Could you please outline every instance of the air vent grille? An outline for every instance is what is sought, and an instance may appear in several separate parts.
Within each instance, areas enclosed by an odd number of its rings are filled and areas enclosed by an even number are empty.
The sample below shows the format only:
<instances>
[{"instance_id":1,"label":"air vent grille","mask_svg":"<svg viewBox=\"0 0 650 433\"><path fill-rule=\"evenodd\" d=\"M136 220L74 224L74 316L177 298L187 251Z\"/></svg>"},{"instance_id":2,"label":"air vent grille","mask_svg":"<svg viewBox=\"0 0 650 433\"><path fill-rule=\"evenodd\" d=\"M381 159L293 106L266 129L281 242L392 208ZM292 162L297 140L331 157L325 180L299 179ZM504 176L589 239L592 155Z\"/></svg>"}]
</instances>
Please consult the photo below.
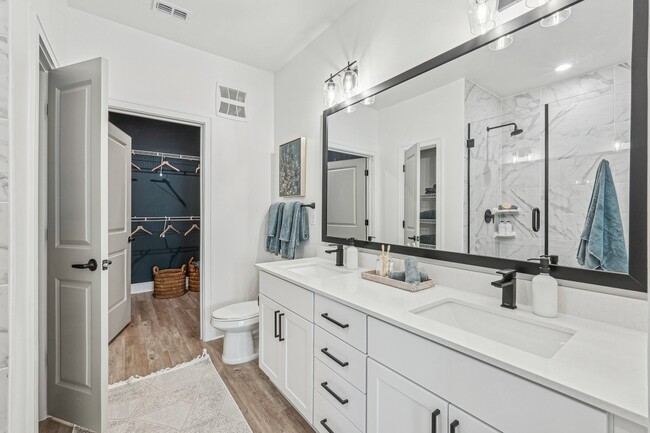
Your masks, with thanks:
<instances>
[{"instance_id":1,"label":"air vent grille","mask_svg":"<svg viewBox=\"0 0 650 433\"><path fill-rule=\"evenodd\" d=\"M191 15L190 11L184 9L167 2L163 2L158 0L154 0L153 5L154 10L169 16L185 21L189 19Z\"/></svg>"},{"instance_id":2,"label":"air vent grille","mask_svg":"<svg viewBox=\"0 0 650 433\"><path fill-rule=\"evenodd\" d=\"M247 93L246 92L222 85L217 84L217 115L221 117L228 118L232 120L247 121L246 102Z\"/></svg>"}]
</instances>

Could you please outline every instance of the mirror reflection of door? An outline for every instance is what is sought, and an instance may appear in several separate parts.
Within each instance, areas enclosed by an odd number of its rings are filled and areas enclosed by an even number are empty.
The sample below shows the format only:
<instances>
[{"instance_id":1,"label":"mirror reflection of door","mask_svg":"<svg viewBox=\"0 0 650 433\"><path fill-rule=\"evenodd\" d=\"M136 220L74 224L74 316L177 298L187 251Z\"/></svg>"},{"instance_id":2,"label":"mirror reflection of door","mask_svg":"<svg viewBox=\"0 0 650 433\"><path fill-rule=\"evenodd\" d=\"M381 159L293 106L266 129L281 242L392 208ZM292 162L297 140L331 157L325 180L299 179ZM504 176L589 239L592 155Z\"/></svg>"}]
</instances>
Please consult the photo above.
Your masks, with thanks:
<instances>
[{"instance_id":1,"label":"mirror reflection of door","mask_svg":"<svg viewBox=\"0 0 650 433\"><path fill-rule=\"evenodd\" d=\"M346 239L351 238L362 240L366 240L368 235L367 230L367 170L368 162L366 157L359 156L337 151L330 151L328 155L328 197L327 218L328 224L327 235Z\"/></svg>"},{"instance_id":2,"label":"mirror reflection of door","mask_svg":"<svg viewBox=\"0 0 650 433\"><path fill-rule=\"evenodd\" d=\"M405 151L403 171L404 173L404 219L403 223L404 233L404 244L410 246L417 246L419 241L420 229L419 219L420 209L420 202L419 198L420 192L420 145L416 144Z\"/></svg>"}]
</instances>

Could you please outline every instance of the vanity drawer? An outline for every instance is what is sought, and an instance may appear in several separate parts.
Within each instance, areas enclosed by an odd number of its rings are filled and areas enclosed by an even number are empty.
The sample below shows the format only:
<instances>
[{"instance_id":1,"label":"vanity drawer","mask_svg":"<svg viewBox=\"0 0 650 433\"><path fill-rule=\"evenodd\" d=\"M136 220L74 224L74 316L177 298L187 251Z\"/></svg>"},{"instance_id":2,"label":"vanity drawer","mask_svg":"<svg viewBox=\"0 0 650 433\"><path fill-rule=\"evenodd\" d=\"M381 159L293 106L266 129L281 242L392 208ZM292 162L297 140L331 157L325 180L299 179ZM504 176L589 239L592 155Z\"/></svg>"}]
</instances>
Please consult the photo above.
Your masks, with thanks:
<instances>
[{"instance_id":1,"label":"vanity drawer","mask_svg":"<svg viewBox=\"0 0 650 433\"><path fill-rule=\"evenodd\" d=\"M329 332L364 353L367 351L366 332L366 315L358 311L330 299L317 295L315 302L315 323L323 329Z\"/></svg>"},{"instance_id":2,"label":"vanity drawer","mask_svg":"<svg viewBox=\"0 0 650 433\"><path fill-rule=\"evenodd\" d=\"M314 422L313 424L316 431L320 433L361 433L352 423L323 397L317 392L314 395Z\"/></svg>"},{"instance_id":3,"label":"vanity drawer","mask_svg":"<svg viewBox=\"0 0 650 433\"><path fill-rule=\"evenodd\" d=\"M343 341L317 326L315 328L314 352L315 357L353 385L362 392L366 394L366 355Z\"/></svg>"},{"instance_id":4,"label":"vanity drawer","mask_svg":"<svg viewBox=\"0 0 650 433\"><path fill-rule=\"evenodd\" d=\"M259 275L259 288L261 293L281 305L297 314L307 320L313 323L313 314L314 296L312 292L289 282L264 272L260 270Z\"/></svg>"},{"instance_id":5,"label":"vanity drawer","mask_svg":"<svg viewBox=\"0 0 650 433\"><path fill-rule=\"evenodd\" d=\"M314 386L318 391L323 398L333 406L355 425L358 430L365 431L366 417L366 396L353 386L330 369L317 359L314 359Z\"/></svg>"}]
</instances>

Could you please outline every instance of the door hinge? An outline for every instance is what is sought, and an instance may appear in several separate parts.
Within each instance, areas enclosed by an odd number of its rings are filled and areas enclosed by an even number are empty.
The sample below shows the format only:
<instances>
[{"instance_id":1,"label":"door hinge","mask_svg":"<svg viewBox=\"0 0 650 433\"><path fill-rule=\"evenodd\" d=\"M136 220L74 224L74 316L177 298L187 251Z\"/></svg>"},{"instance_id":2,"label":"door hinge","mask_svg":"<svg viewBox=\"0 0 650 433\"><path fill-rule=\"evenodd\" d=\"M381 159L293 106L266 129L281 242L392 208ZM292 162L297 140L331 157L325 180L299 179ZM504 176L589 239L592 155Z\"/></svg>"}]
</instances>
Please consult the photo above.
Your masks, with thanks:
<instances>
[{"instance_id":1,"label":"door hinge","mask_svg":"<svg viewBox=\"0 0 650 433\"><path fill-rule=\"evenodd\" d=\"M369 171L367 168L365 171L365 176L369 176Z\"/></svg>"},{"instance_id":2,"label":"door hinge","mask_svg":"<svg viewBox=\"0 0 650 433\"><path fill-rule=\"evenodd\" d=\"M365 226L369 226L369 220L367 219L365 219Z\"/></svg>"},{"instance_id":3,"label":"door hinge","mask_svg":"<svg viewBox=\"0 0 650 433\"><path fill-rule=\"evenodd\" d=\"M403 171L405 174L406 170L406 167L404 163L403 167Z\"/></svg>"},{"instance_id":4,"label":"door hinge","mask_svg":"<svg viewBox=\"0 0 650 433\"><path fill-rule=\"evenodd\" d=\"M405 222L403 219L402 226L404 229L405 227Z\"/></svg>"}]
</instances>

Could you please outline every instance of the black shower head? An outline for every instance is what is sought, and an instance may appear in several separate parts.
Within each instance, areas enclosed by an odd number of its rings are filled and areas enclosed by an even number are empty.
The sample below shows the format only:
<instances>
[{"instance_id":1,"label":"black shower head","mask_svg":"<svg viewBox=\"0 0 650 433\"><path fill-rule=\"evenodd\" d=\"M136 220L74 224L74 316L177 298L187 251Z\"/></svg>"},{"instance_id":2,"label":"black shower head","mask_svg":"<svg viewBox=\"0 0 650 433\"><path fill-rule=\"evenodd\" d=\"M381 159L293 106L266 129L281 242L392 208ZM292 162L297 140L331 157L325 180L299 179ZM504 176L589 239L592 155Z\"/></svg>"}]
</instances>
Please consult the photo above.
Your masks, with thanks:
<instances>
[{"instance_id":1,"label":"black shower head","mask_svg":"<svg viewBox=\"0 0 650 433\"><path fill-rule=\"evenodd\" d=\"M515 136L522 134L524 131L517 126L516 123L508 123L493 127L487 127L488 132L494 129L497 129L509 126L513 126L514 128L510 135L514 137Z\"/></svg>"}]
</instances>

